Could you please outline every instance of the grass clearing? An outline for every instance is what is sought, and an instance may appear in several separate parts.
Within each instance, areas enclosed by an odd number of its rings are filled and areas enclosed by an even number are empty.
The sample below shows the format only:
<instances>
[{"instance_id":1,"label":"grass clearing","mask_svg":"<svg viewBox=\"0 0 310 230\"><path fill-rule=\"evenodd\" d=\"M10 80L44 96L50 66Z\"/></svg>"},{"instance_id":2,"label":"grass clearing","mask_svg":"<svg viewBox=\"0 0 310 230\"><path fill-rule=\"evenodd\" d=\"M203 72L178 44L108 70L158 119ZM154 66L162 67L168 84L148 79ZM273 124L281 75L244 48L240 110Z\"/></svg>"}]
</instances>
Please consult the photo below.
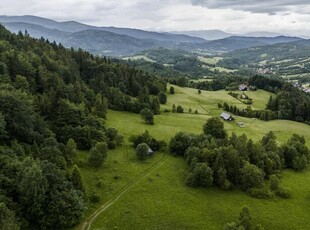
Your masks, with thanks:
<instances>
[{"instance_id":1,"label":"grass clearing","mask_svg":"<svg viewBox=\"0 0 310 230\"><path fill-rule=\"evenodd\" d=\"M142 60L140 59L150 62L154 63L157 62L153 60L145 55L137 55L135 56L122 58L125 60Z\"/></svg>"},{"instance_id":2,"label":"grass clearing","mask_svg":"<svg viewBox=\"0 0 310 230\"><path fill-rule=\"evenodd\" d=\"M198 59L200 61L207 64L212 65L216 65L219 61L223 59L224 58L218 57L205 57L199 56Z\"/></svg>"},{"instance_id":3,"label":"grass clearing","mask_svg":"<svg viewBox=\"0 0 310 230\"><path fill-rule=\"evenodd\" d=\"M224 72L231 73L237 71L235 70L229 69L222 67L213 67L209 69L212 71Z\"/></svg>"},{"instance_id":4,"label":"grass clearing","mask_svg":"<svg viewBox=\"0 0 310 230\"><path fill-rule=\"evenodd\" d=\"M94 222L93 229L200 229L222 229L227 222L235 221L237 219L242 206L246 205L250 207L254 219L262 224L267 229L307 229L310 224L310 220L308 216L310 209L308 204L310 192L304 185L310 183L310 172L301 173L297 173L289 171L284 173L283 183L291 188L293 197L292 199L261 200L249 197L241 191L237 190L229 191L225 191L215 188L204 189L200 188L191 189L184 184L184 177L188 167L182 158L174 158L170 156L166 164L165 164L155 172L138 184L111 207Z\"/></svg>"},{"instance_id":5,"label":"grass clearing","mask_svg":"<svg viewBox=\"0 0 310 230\"><path fill-rule=\"evenodd\" d=\"M242 206L247 205L251 208L253 217L264 225L265 229L308 229L310 222L308 216L310 212L310 170L302 173L296 173L292 171L284 171L283 176L283 184L292 190L292 198L287 200L280 199L272 200L261 200L252 198L237 189L226 192L216 188L205 189L201 188L192 189L186 186L184 182L188 167L183 159L167 156L166 162L153 172L140 180L111 206L99 215L94 221L91 229L222 229L224 224L237 219ZM85 215L85 219L100 206L117 194L129 183L146 174L149 168L157 164L166 153L157 153L150 159L143 163L137 161L133 149L128 141L128 137L133 134L139 134L147 130L156 138L168 141L177 132L182 131L196 133L202 133L202 126L211 115L218 116L221 111L216 104L226 101L230 104L241 106L246 106L229 95L226 91L211 92L203 91L200 96L196 90L174 86L176 95L168 95L168 104L161 107L171 109L172 104L182 105L186 112L190 108L199 110L199 114L185 114L163 113L155 117L155 126L147 125L142 121L139 115L125 112L109 111L108 115L107 126L117 128L121 134L125 136L126 141L123 146L109 152L107 160L102 168L94 169L87 165L88 152L80 152L78 163L86 184L86 190L89 195L96 191L101 197L101 202L90 206ZM310 129L308 125L296 122L279 120L267 122L240 117L236 117L236 122L225 122L225 127L229 133L234 132L239 135L245 133L256 142L269 131L274 131L278 138L278 142L282 143L288 139L292 133L304 134L310 148ZM253 100L253 108L263 109L271 94L264 91L259 90L248 94ZM236 125L237 120L245 123L246 127L242 129ZM95 185L101 180L103 186L99 188ZM81 229L80 225L75 229Z\"/></svg>"}]
</instances>

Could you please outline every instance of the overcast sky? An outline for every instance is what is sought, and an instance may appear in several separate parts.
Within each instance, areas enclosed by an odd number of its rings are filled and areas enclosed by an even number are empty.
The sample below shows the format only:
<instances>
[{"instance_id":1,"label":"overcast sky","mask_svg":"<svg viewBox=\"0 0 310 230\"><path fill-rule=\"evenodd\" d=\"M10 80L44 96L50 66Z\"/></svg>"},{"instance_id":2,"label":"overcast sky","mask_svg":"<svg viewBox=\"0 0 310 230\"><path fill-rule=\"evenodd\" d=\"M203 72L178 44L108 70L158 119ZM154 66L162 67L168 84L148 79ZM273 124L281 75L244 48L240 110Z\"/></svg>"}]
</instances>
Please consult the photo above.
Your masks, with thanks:
<instances>
[{"instance_id":1,"label":"overcast sky","mask_svg":"<svg viewBox=\"0 0 310 230\"><path fill-rule=\"evenodd\" d=\"M102 26L112 26L138 28L152 30L170 31L171 30L193 30L218 29L237 33L255 31L268 31L299 35L310 35L310 0L45 0L0 0L0 14L5 15L33 15L45 17L60 21L73 20L93 25Z\"/></svg>"}]
</instances>

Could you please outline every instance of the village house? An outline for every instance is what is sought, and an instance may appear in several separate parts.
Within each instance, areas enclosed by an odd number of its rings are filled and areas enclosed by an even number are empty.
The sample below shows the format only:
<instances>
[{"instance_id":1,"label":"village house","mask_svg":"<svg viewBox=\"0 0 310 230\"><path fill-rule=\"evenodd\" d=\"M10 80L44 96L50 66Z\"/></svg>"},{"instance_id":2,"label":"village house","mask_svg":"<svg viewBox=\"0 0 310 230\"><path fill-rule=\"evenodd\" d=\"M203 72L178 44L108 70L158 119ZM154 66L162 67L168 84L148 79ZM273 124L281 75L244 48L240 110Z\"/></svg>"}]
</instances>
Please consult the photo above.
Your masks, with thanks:
<instances>
[{"instance_id":1,"label":"village house","mask_svg":"<svg viewBox=\"0 0 310 230\"><path fill-rule=\"evenodd\" d=\"M225 112L224 112L219 116L226 121L231 121L235 119L229 114Z\"/></svg>"},{"instance_id":2,"label":"village house","mask_svg":"<svg viewBox=\"0 0 310 230\"><path fill-rule=\"evenodd\" d=\"M248 87L248 86L244 84L240 84L239 86L239 90L242 91L247 91Z\"/></svg>"}]
</instances>

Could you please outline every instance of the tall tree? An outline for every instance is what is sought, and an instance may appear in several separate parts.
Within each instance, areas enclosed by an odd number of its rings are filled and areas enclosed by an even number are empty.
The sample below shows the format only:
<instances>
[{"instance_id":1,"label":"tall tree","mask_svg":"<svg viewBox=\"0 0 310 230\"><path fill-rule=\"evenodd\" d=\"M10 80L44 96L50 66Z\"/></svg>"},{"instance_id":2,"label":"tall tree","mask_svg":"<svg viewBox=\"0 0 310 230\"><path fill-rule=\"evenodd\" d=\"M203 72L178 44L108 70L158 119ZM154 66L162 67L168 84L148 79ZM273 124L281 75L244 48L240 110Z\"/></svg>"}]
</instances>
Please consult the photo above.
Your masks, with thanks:
<instances>
[{"instance_id":1,"label":"tall tree","mask_svg":"<svg viewBox=\"0 0 310 230\"><path fill-rule=\"evenodd\" d=\"M83 178L82 177L81 173L77 165L75 165L74 164L72 173L71 177L71 181L75 189L76 189L80 191L86 196L86 192Z\"/></svg>"},{"instance_id":2,"label":"tall tree","mask_svg":"<svg viewBox=\"0 0 310 230\"><path fill-rule=\"evenodd\" d=\"M153 113L153 114L157 115L160 114L160 105L159 101L157 97L153 98L151 106Z\"/></svg>"},{"instance_id":3,"label":"tall tree","mask_svg":"<svg viewBox=\"0 0 310 230\"><path fill-rule=\"evenodd\" d=\"M90 150L89 157L89 162L92 166L97 167L103 166L102 165L104 161L107 156L107 149L108 151L107 144L104 142L99 142Z\"/></svg>"},{"instance_id":4,"label":"tall tree","mask_svg":"<svg viewBox=\"0 0 310 230\"><path fill-rule=\"evenodd\" d=\"M153 125L154 123L154 115L150 109L144 108L146 109L141 110L140 114L142 119L148 124L149 124Z\"/></svg>"},{"instance_id":5,"label":"tall tree","mask_svg":"<svg viewBox=\"0 0 310 230\"><path fill-rule=\"evenodd\" d=\"M107 100L106 98L99 94L97 94L96 99L94 105L93 113L99 117L102 118L106 119L107 112L108 106Z\"/></svg>"},{"instance_id":6,"label":"tall tree","mask_svg":"<svg viewBox=\"0 0 310 230\"><path fill-rule=\"evenodd\" d=\"M158 97L160 104L166 104L167 100L167 96L164 92L160 92L158 96Z\"/></svg>"},{"instance_id":7,"label":"tall tree","mask_svg":"<svg viewBox=\"0 0 310 230\"><path fill-rule=\"evenodd\" d=\"M208 119L203 128L204 134L213 136L214 137L218 139L224 139L227 135L226 131L225 131L223 122L217 117L213 117L213 118Z\"/></svg>"},{"instance_id":8,"label":"tall tree","mask_svg":"<svg viewBox=\"0 0 310 230\"><path fill-rule=\"evenodd\" d=\"M65 152L67 156L68 157L73 161L74 161L77 155L77 146L75 142L72 138L70 138L67 143L65 147Z\"/></svg>"}]
</instances>

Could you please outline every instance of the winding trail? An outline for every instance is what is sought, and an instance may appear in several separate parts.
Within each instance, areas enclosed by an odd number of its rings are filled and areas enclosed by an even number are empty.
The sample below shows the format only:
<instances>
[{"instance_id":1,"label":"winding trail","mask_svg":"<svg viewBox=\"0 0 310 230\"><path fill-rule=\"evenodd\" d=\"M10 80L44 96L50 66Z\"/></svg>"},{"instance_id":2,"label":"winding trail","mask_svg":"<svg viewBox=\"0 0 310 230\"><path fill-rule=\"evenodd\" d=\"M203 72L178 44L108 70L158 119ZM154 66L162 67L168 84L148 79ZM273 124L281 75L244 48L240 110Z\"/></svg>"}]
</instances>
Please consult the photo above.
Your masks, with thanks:
<instances>
[{"instance_id":1,"label":"winding trail","mask_svg":"<svg viewBox=\"0 0 310 230\"><path fill-rule=\"evenodd\" d=\"M148 176L164 164L166 163L167 159L166 155L165 157L164 155L161 160L153 166L146 171L145 173L129 183L124 187L116 194L104 204L101 206L94 212L88 217L82 225L81 230L90 230L91 226L94 221L98 216L112 205L120 198L130 189L139 182L143 179Z\"/></svg>"}]
</instances>

